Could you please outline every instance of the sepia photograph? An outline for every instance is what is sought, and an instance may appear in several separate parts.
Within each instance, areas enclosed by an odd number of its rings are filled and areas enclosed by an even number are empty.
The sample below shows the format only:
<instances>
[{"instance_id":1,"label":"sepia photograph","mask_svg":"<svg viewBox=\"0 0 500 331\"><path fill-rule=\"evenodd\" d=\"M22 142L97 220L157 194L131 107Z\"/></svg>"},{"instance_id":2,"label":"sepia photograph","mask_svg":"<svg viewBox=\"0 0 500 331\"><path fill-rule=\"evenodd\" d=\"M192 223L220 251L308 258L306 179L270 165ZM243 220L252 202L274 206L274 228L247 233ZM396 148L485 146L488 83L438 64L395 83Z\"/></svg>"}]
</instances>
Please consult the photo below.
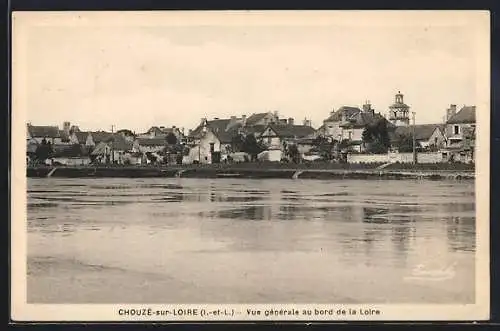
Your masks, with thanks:
<instances>
[{"instance_id":1,"label":"sepia photograph","mask_svg":"<svg viewBox=\"0 0 500 331\"><path fill-rule=\"evenodd\" d=\"M60 321L203 320L481 320L489 319L489 220L490 17L487 11L399 11L61 12L14 12L12 16L12 126L11 315L14 320Z\"/></svg>"}]
</instances>

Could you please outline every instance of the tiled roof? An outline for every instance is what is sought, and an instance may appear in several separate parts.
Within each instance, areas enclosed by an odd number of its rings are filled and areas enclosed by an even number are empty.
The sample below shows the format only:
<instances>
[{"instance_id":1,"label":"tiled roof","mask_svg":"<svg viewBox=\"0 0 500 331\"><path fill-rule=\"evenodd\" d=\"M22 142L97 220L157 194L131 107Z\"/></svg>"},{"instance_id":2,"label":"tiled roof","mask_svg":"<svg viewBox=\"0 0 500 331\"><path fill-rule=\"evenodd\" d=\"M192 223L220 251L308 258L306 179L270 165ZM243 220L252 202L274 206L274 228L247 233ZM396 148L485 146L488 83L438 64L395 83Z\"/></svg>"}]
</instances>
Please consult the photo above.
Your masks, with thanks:
<instances>
[{"instance_id":1,"label":"tiled roof","mask_svg":"<svg viewBox=\"0 0 500 331\"><path fill-rule=\"evenodd\" d=\"M476 107L474 106L464 106L461 110L451 117L447 122L449 124L474 123L476 122L475 113Z\"/></svg>"},{"instance_id":2,"label":"tiled roof","mask_svg":"<svg viewBox=\"0 0 500 331\"><path fill-rule=\"evenodd\" d=\"M249 126L255 125L257 123L266 117L266 116L270 114L271 113L268 112L264 113L255 113L248 117L246 121L246 125Z\"/></svg>"},{"instance_id":3,"label":"tiled roof","mask_svg":"<svg viewBox=\"0 0 500 331\"><path fill-rule=\"evenodd\" d=\"M302 138L306 137L315 133L315 129L309 126L299 125L278 125L272 124L268 126L280 137L287 138Z\"/></svg>"},{"instance_id":4,"label":"tiled roof","mask_svg":"<svg viewBox=\"0 0 500 331\"><path fill-rule=\"evenodd\" d=\"M362 111L358 107L346 106L342 106L336 111L331 114L325 121L340 121L342 120L342 116L344 112L347 113L347 116L350 117Z\"/></svg>"},{"instance_id":5,"label":"tiled roof","mask_svg":"<svg viewBox=\"0 0 500 331\"><path fill-rule=\"evenodd\" d=\"M423 141L427 140L431 137L434 132L436 128L443 130L443 125L439 124L424 124L420 125L415 125L415 139L419 141ZM413 137L413 126L398 126L391 135L391 140L397 140L401 136L408 136Z\"/></svg>"},{"instance_id":6,"label":"tiled roof","mask_svg":"<svg viewBox=\"0 0 500 331\"><path fill-rule=\"evenodd\" d=\"M28 130L31 136L34 137L41 138L39 137L50 138L59 138L60 136L59 128L56 126L40 126L28 125Z\"/></svg>"}]
</instances>

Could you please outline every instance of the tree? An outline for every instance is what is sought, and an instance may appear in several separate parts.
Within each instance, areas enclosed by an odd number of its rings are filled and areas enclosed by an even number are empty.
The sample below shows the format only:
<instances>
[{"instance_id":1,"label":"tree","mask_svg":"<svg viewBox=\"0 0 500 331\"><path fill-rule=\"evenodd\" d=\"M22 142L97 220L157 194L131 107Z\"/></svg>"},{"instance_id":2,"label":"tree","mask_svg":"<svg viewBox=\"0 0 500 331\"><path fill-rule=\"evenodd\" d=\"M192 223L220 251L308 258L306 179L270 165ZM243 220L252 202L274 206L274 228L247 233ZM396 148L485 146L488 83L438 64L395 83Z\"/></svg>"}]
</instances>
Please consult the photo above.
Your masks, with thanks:
<instances>
[{"instance_id":1,"label":"tree","mask_svg":"<svg viewBox=\"0 0 500 331\"><path fill-rule=\"evenodd\" d=\"M293 144L289 144L287 147L286 154L293 162L298 163L300 160L300 154L297 145Z\"/></svg>"},{"instance_id":2,"label":"tree","mask_svg":"<svg viewBox=\"0 0 500 331\"><path fill-rule=\"evenodd\" d=\"M387 123L385 119L381 118L374 122L367 125L363 131L362 136L362 140L365 145L369 153L382 154L387 152L390 146L390 142L388 130Z\"/></svg>"},{"instance_id":3,"label":"tree","mask_svg":"<svg viewBox=\"0 0 500 331\"><path fill-rule=\"evenodd\" d=\"M50 157L53 153L53 151L52 144L44 138L41 142L41 143L37 148L35 152L36 158L41 162L43 162Z\"/></svg>"},{"instance_id":4,"label":"tree","mask_svg":"<svg viewBox=\"0 0 500 331\"><path fill-rule=\"evenodd\" d=\"M252 134L248 134L244 139L241 150L246 153L250 155L252 159L253 160L257 159L257 155L266 149L262 146L262 145L258 143L254 135Z\"/></svg>"},{"instance_id":5,"label":"tree","mask_svg":"<svg viewBox=\"0 0 500 331\"><path fill-rule=\"evenodd\" d=\"M412 135L406 134L402 134L404 135L399 135L396 140L396 146L399 152L404 153L408 153L413 152L413 139ZM416 148L417 150L421 148L419 142L416 142Z\"/></svg>"},{"instance_id":6,"label":"tree","mask_svg":"<svg viewBox=\"0 0 500 331\"><path fill-rule=\"evenodd\" d=\"M333 158L333 150L335 145L335 141L323 136L318 136L313 140L313 144L320 155L323 159L330 160Z\"/></svg>"},{"instance_id":7,"label":"tree","mask_svg":"<svg viewBox=\"0 0 500 331\"><path fill-rule=\"evenodd\" d=\"M167 144L173 146L173 145L177 145L178 141L177 137L171 132L169 132L166 136L166 140Z\"/></svg>"},{"instance_id":8,"label":"tree","mask_svg":"<svg viewBox=\"0 0 500 331\"><path fill-rule=\"evenodd\" d=\"M119 134L123 134L121 135L135 137L134 131L133 133L131 130L127 129L121 129L116 132Z\"/></svg>"},{"instance_id":9,"label":"tree","mask_svg":"<svg viewBox=\"0 0 500 331\"><path fill-rule=\"evenodd\" d=\"M242 151L245 140L245 138L242 134L238 133L235 133L232 138L231 141L231 150L235 152L240 151Z\"/></svg>"}]
</instances>

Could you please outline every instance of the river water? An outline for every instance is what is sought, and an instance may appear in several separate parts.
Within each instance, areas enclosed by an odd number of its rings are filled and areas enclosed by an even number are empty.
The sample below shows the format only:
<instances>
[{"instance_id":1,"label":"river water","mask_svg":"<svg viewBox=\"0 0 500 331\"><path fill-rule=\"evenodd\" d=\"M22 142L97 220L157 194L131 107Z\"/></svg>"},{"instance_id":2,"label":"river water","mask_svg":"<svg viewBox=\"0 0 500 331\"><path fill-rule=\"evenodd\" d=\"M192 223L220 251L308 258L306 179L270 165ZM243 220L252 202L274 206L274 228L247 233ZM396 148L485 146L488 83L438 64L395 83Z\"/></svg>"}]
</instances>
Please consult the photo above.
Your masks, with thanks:
<instances>
[{"instance_id":1,"label":"river water","mask_svg":"<svg viewBox=\"0 0 500 331\"><path fill-rule=\"evenodd\" d=\"M30 179L28 183L28 303L475 303L475 202L473 182L364 180L321 181L317 180L165 179Z\"/></svg>"}]
</instances>

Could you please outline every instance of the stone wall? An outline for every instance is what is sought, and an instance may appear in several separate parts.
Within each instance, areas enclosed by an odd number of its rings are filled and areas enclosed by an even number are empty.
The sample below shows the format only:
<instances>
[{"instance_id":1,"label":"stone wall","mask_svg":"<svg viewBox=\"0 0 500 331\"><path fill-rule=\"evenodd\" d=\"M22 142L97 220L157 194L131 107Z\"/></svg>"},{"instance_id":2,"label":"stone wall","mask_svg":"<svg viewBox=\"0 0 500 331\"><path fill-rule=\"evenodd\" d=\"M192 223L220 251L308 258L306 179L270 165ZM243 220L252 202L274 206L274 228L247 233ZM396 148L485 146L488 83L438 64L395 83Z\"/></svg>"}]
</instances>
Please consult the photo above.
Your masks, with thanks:
<instances>
[{"instance_id":1,"label":"stone wall","mask_svg":"<svg viewBox=\"0 0 500 331\"><path fill-rule=\"evenodd\" d=\"M349 154L346 160L350 163L385 163L389 162L412 163L413 161L413 153L388 153L386 154ZM425 152L421 153L417 153L418 163L434 163L443 162L443 157L441 152Z\"/></svg>"}]
</instances>

